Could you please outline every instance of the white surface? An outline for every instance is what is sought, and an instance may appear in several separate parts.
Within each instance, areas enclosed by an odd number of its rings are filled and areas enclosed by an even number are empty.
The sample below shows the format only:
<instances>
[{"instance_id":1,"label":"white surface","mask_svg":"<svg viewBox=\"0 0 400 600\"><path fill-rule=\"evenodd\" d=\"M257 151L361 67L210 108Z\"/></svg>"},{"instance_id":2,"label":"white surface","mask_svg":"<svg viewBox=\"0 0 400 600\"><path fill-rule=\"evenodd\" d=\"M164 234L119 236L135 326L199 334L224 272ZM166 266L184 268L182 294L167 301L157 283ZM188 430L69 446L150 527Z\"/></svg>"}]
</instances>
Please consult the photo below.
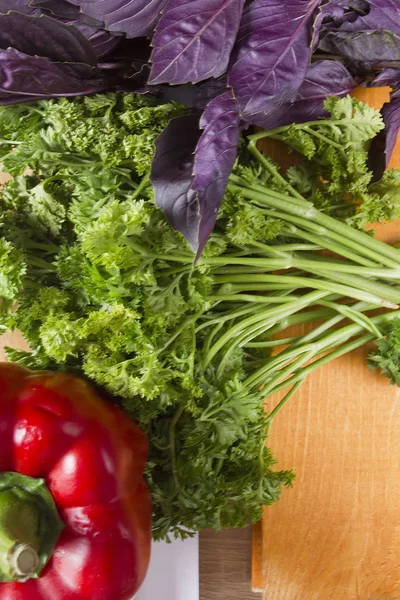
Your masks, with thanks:
<instances>
[{"instance_id":1,"label":"white surface","mask_svg":"<svg viewBox=\"0 0 400 600\"><path fill-rule=\"evenodd\" d=\"M183 541L174 541L170 545L163 542L153 543L151 561L146 579L134 600L199 600L199 556L198 537Z\"/></svg>"}]
</instances>

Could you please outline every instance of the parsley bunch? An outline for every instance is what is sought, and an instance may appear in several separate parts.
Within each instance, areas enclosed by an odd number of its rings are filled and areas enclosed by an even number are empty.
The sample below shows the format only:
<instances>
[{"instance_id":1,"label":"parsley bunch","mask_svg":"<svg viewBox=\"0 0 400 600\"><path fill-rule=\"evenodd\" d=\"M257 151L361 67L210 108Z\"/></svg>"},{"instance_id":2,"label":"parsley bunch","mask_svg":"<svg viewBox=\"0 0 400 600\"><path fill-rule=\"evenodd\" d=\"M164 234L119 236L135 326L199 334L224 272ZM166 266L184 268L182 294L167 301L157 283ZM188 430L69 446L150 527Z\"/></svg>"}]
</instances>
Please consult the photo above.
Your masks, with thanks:
<instances>
[{"instance_id":1,"label":"parsley bunch","mask_svg":"<svg viewBox=\"0 0 400 600\"><path fill-rule=\"evenodd\" d=\"M277 500L284 486L291 485L293 473L273 470L274 461L264 439L274 416L314 368L370 340L383 339L400 303L400 252L358 229L376 213L371 197L380 199L379 219L398 216L396 172L374 185L367 167L365 144L383 127L379 114L351 98L328 100L331 118L257 134L242 142L242 152L233 172L217 226L200 260L194 265L192 251L182 236L171 229L154 203L149 174L155 139L170 119L185 112L181 105L160 104L145 96L106 94L86 98L51 100L0 109L0 151L4 169L14 177L0 191L0 261L1 329L21 329L32 351L7 350L10 358L32 368L70 370L82 373L104 388L146 429L151 447L147 473L154 503L154 536L186 535L189 530L245 525L260 518L262 507ZM256 143L264 135L279 139L304 156L301 164L282 174L272 160L258 150ZM315 323L309 334L284 339L286 347L275 355L276 337L289 326L306 322ZM284 388L290 390L275 409L265 412L263 399ZM370 311L382 306L393 311L375 318Z\"/></svg>"}]
</instances>

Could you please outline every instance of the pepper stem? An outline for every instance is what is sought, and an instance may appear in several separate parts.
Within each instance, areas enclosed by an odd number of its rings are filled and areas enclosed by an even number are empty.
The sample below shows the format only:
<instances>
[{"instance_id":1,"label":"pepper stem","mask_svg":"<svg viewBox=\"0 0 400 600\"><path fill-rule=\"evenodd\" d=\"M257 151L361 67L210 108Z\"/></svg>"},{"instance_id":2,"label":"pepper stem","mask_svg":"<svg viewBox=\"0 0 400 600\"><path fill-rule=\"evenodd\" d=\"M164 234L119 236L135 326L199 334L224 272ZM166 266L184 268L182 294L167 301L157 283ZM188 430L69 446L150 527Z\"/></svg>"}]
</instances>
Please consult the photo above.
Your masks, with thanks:
<instances>
[{"instance_id":1,"label":"pepper stem","mask_svg":"<svg viewBox=\"0 0 400 600\"><path fill-rule=\"evenodd\" d=\"M0 476L0 582L25 581L30 578L38 578L52 554L63 526L58 514L56 506L50 493L45 484L44 480L27 477L18 473L2 472Z\"/></svg>"},{"instance_id":2,"label":"pepper stem","mask_svg":"<svg viewBox=\"0 0 400 600\"><path fill-rule=\"evenodd\" d=\"M18 577L25 578L33 577L39 565L39 556L35 549L30 545L19 544L17 543L8 555L8 559L11 569Z\"/></svg>"}]
</instances>

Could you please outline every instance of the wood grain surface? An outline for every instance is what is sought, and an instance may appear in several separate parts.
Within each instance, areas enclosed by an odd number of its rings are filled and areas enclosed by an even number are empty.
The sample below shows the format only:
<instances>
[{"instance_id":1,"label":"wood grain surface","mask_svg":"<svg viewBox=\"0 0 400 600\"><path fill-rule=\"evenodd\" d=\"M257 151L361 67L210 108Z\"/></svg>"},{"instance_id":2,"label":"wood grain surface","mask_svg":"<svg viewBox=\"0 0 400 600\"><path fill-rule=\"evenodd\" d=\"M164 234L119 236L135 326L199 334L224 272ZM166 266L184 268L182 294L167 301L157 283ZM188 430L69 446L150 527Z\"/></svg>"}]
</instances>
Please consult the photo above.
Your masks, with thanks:
<instances>
[{"instance_id":1,"label":"wood grain surface","mask_svg":"<svg viewBox=\"0 0 400 600\"><path fill-rule=\"evenodd\" d=\"M284 492L280 502L265 510L260 534L260 526L255 532L253 547L253 585L264 589L264 600L400 600L400 390L390 385L387 379L377 372L368 371L365 364L366 349L362 349L342 357L313 373L274 421L268 444L272 447L280 468L294 468L296 478L293 489ZM388 90L359 91L356 95L378 108L388 98ZM400 240L400 227L399 223L379 229L379 236L392 243ZM392 166L400 166L400 150L398 146ZM269 399L268 410L276 404L280 397Z\"/></svg>"},{"instance_id":2,"label":"wood grain surface","mask_svg":"<svg viewBox=\"0 0 400 600\"><path fill-rule=\"evenodd\" d=\"M261 595L251 592L251 528L230 530L218 533L211 531L205 531L200 534L200 600L261 600Z\"/></svg>"}]
</instances>

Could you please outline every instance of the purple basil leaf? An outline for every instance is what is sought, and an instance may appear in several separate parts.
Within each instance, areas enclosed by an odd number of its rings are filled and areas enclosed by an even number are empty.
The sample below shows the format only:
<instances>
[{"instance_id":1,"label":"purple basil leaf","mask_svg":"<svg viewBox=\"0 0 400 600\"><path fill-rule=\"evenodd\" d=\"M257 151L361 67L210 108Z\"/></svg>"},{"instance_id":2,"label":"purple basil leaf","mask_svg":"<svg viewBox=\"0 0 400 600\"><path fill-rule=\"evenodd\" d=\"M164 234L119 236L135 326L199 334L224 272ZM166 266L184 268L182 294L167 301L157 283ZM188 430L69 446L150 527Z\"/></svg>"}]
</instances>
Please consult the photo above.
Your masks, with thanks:
<instances>
[{"instance_id":1,"label":"purple basil leaf","mask_svg":"<svg viewBox=\"0 0 400 600\"><path fill-rule=\"evenodd\" d=\"M0 0L0 13L6 13L11 10L20 12L24 14L33 15L40 15L40 10L30 6L29 0Z\"/></svg>"},{"instance_id":2,"label":"purple basil leaf","mask_svg":"<svg viewBox=\"0 0 400 600\"><path fill-rule=\"evenodd\" d=\"M0 49L13 48L24 54L41 56L57 62L83 63L95 66L97 62L97 58L91 44L86 38L76 27L67 25L47 16L29 16L12 11L8 13L0 15Z\"/></svg>"},{"instance_id":3,"label":"purple basil leaf","mask_svg":"<svg viewBox=\"0 0 400 600\"><path fill-rule=\"evenodd\" d=\"M82 81L69 76L57 65L45 58L26 55L13 49L0 50L0 104L14 103L36 99L63 96L71 96L95 93L104 89L104 81L95 77L91 80ZM93 68L94 74L98 71Z\"/></svg>"},{"instance_id":4,"label":"purple basil leaf","mask_svg":"<svg viewBox=\"0 0 400 600\"><path fill-rule=\"evenodd\" d=\"M211 100L216 97L224 93L227 89L227 79L226 74L216 79L211 79L203 83L197 87L197 91L194 105L197 110L204 110Z\"/></svg>"},{"instance_id":5,"label":"purple basil leaf","mask_svg":"<svg viewBox=\"0 0 400 600\"><path fill-rule=\"evenodd\" d=\"M332 21L337 27L346 22L355 22L359 17L368 15L370 11L370 4L369 0L332 0L326 3L321 6L321 15L326 24Z\"/></svg>"},{"instance_id":6,"label":"purple basil leaf","mask_svg":"<svg viewBox=\"0 0 400 600\"><path fill-rule=\"evenodd\" d=\"M321 6L314 23L314 29L312 43L312 51L314 52L318 46L321 31L325 28L323 26L333 21L336 22L344 17L345 11L348 6L348 0L331 0Z\"/></svg>"},{"instance_id":7,"label":"purple basil leaf","mask_svg":"<svg viewBox=\"0 0 400 600\"><path fill-rule=\"evenodd\" d=\"M66 0L28 0L29 6L35 8L37 8L48 11L57 16L68 19L74 20L78 18L80 12L79 7L72 5Z\"/></svg>"},{"instance_id":8,"label":"purple basil leaf","mask_svg":"<svg viewBox=\"0 0 400 600\"><path fill-rule=\"evenodd\" d=\"M351 32L364 31L370 31L376 29L384 29L391 30L398 34L399 23L393 12L393 0L333 0L323 5L316 21L315 32L313 44L313 51L318 45L320 34L325 32L338 30Z\"/></svg>"},{"instance_id":9,"label":"purple basil leaf","mask_svg":"<svg viewBox=\"0 0 400 600\"><path fill-rule=\"evenodd\" d=\"M145 36L152 32L158 19L166 0L68 0L73 4L80 7L83 12L90 16L103 22L107 31L124 33L130 38Z\"/></svg>"},{"instance_id":10,"label":"purple basil leaf","mask_svg":"<svg viewBox=\"0 0 400 600\"><path fill-rule=\"evenodd\" d=\"M227 78L224 76L217 79L211 79L200 85L196 84L186 84L170 86L169 85L149 86L149 93L155 94L164 102L168 102L173 101L178 102L197 112L202 112L213 99L227 91Z\"/></svg>"},{"instance_id":11,"label":"purple basil leaf","mask_svg":"<svg viewBox=\"0 0 400 600\"><path fill-rule=\"evenodd\" d=\"M380 72L370 84L372 87L376 87L389 86L393 88L400 87L400 68L387 68Z\"/></svg>"},{"instance_id":12,"label":"purple basil leaf","mask_svg":"<svg viewBox=\"0 0 400 600\"><path fill-rule=\"evenodd\" d=\"M198 245L199 221L199 209L197 193L192 189L193 177L194 153L200 134L198 117L190 115L173 119L157 139L155 155L152 163L151 180L154 188L156 204L162 209L171 226L183 234L192 248L197 249Z\"/></svg>"},{"instance_id":13,"label":"purple basil leaf","mask_svg":"<svg viewBox=\"0 0 400 600\"><path fill-rule=\"evenodd\" d=\"M152 69L149 83L153 84L168 83L172 84L195 83L213 77L218 77L226 71L239 26L245 0L168 0L166 8L160 18L153 40L154 49L151 57Z\"/></svg>"},{"instance_id":14,"label":"purple basil leaf","mask_svg":"<svg viewBox=\"0 0 400 600\"><path fill-rule=\"evenodd\" d=\"M400 66L400 38L391 31L377 29L370 31L344 32L340 30L336 32L332 31L327 32L320 40L319 47L320 50L354 61L377 64L385 66Z\"/></svg>"},{"instance_id":15,"label":"purple basil leaf","mask_svg":"<svg viewBox=\"0 0 400 600\"><path fill-rule=\"evenodd\" d=\"M390 102L385 104L382 109L382 113L385 121L386 143L385 156L386 154L386 166L388 166L390 159L397 141L400 130L400 90L397 90L391 94Z\"/></svg>"},{"instance_id":16,"label":"purple basil leaf","mask_svg":"<svg viewBox=\"0 0 400 600\"><path fill-rule=\"evenodd\" d=\"M113 39L119 40L119 43L115 50L113 50L112 55L116 60L134 61L139 60L143 62L149 62L151 51L150 41L146 38L138 38L128 39L124 36L118 36Z\"/></svg>"},{"instance_id":17,"label":"purple basil leaf","mask_svg":"<svg viewBox=\"0 0 400 600\"><path fill-rule=\"evenodd\" d=\"M333 95L344 96L353 90L358 84L342 64L334 61L325 60L314 63L309 67L305 78L297 93L294 101L285 103L266 116L262 112L252 116L252 123L259 125L266 129L287 125L295 122L299 123L314 120L327 114L324 110L323 103L327 96Z\"/></svg>"},{"instance_id":18,"label":"purple basil leaf","mask_svg":"<svg viewBox=\"0 0 400 600\"><path fill-rule=\"evenodd\" d=\"M391 94L390 102L384 104L381 110L385 123L385 129L379 133L372 141L369 151L368 162L368 167L373 173L373 182L380 180L389 164L393 150L396 144L400 130L400 89Z\"/></svg>"},{"instance_id":19,"label":"purple basil leaf","mask_svg":"<svg viewBox=\"0 0 400 600\"><path fill-rule=\"evenodd\" d=\"M354 31L367 30L384 29L390 31L400 36L400 12L398 0L368 0L367 2L369 9L367 14L360 13L357 19L352 21L346 20L340 27L342 31ZM349 5L353 4L350 0Z\"/></svg>"},{"instance_id":20,"label":"purple basil leaf","mask_svg":"<svg viewBox=\"0 0 400 600\"><path fill-rule=\"evenodd\" d=\"M200 218L197 253L197 259L201 254L215 225L218 213L232 169L236 159L239 136L239 128L240 122L237 103L230 90L225 93L211 101L205 110L200 120L200 126L203 131L196 148L195 154L193 190L197 191L199 206Z\"/></svg>"},{"instance_id":21,"label":"purple basil leaf","mask_svg":"<svg viewBox=\"0 0 400 600\"><path fill-rule=\"evenodd\" d=\"M400 35L400 12L397 0L333 0L321 7L321 13L318 19L319 24L323 24L325 30L357 31L367 30L384 29Z\"/></svg>"},{"instance_id":22,"label":"purple basil leaf","mask_svg":"<svg viewBox=\"0 0 400 600\"><path fill-rule=\"evenodd\" d=\"M101 28L93 27L78 21L73 21L70 23L79 29L79 30L89 41L98 58L101 58L115 52L123 39L108 32Z\"/></svg>"},{"instance_id":23,"label":"purple basil leaf","mask_svg":"<svg viewBox=\"0 0 400 600\"><path fill-rule=\"evenodd\" d=\"M283 2L271 2L271 0L254 0L245 8L233 56L233 64L229 77L229 82L239 103L243 117L249 120L252 114L263 112L267 114L283 102L294 98L306 74L311 52L312 28L320 0L287 0Z\"/></svg>"},{"instance_id":24,"label":"purple basil leaf","mask_svg":"<svg viewBox=\"0 0 400 600\"><path fill-rule=\"evenodd\" d=\"M155 192L156 203L164 212L171 226L183 234L196 253L196 259L200 256L214 227L229 177L235 161L239 134L239 120L237 104L229 90L210 102L199 121L194 115L173 120L156 141L156 153L153 162L151 178ZM203 130L200 136L199 127Z\"/></svg>"},{"instance_id":25,"label":"purple basil leaf","mask_svg":"<svg viewBox=\"0 0 400 600\"><path fill-rule=\"evenodd\" d=\"M163 102L171 102L171 101L180 103L191 109L195 108L198 88L193 84L182 84L184 85L172 86L164 85L154 86L154 89L157 90L157 96L161 98ZM150 94L151 92L153 86L149 86Z\"/></svg>"},{"instance_id":26,"label":"purple basil leaf","mask_svg":"<svg viewBox=\"0 0 400 600\"><path fill-rule=\"evenodd\" d=\"M124 37L117 37L119 43L115 49L98 63L99 68L104 72L111 71L116 71L119 75L118 90L126 92L147 93L151 93L155 94L159 91L154 86L153 90L140 91L147 83L150 69L149 58L151 50L149 39L143 37L141 38L128 39Z\"/></svg>"},{"instance_id":27,"label":"purple basil leaf","mask_svg":"<svg viewBox=\"0 0 400 600\"><path fill-rule=\"evenodd\" d=\"M65 0L28 0L29 6L33 8L37 8L50 13L59 17L72 20L76 20L79 18L80 12L79 8L71 4Z\"/></svg>"}]
</instances>

